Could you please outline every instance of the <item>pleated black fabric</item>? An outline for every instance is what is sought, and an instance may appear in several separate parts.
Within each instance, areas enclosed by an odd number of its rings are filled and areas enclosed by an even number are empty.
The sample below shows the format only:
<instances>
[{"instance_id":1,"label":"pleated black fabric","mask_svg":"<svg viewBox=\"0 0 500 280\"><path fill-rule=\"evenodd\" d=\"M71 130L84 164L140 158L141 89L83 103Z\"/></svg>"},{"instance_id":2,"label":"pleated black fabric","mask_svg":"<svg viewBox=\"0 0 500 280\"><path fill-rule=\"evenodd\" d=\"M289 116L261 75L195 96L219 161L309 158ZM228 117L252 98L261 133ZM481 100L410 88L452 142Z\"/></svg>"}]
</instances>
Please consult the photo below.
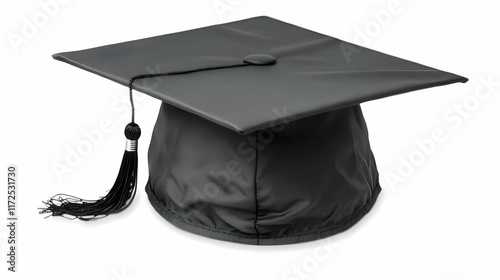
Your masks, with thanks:
<instances>
[{"instance_id":1,"label":"pleated black fabric","mask_svg":"<svg viewBox=\"0 0 500 280\"><path fill-rule=\"evenodd\" d=\"M283 244L309 241L334 234L350 227L366 214L374 203L380 190L376 165L369 145L367 128L359 105L350 107L279 125L247 135L242 135L172 106L163 103L157 120L149 150L149 181L146 188L151 203L160 214L173 224L188 231L219 239L250 244Z\"/></svg>"}]
</instances>

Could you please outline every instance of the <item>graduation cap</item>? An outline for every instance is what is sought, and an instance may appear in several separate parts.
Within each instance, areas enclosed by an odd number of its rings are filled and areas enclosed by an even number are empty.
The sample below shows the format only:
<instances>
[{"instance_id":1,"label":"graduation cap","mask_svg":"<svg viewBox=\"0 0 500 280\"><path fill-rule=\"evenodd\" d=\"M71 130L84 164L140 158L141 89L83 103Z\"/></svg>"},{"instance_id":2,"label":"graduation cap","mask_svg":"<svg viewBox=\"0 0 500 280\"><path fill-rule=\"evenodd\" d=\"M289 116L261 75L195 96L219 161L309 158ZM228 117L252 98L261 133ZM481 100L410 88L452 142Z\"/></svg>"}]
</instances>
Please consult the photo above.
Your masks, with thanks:
<instances>
[{"instance_id":1,"label":"graduation cap","mask_svg":"<svg viewBox=\"0 0 500 280\"><path fill-rule=\"evenodd\" d=\"M145 190L152 205L160 215L179 228L212 238L248 244L287 244L319 239L348 229L370 211L381 189L376 164L370 147L367 129L359 103L425 88L467 81L464 77L391 56L267 17L257 17L244 20L171 34L78 51L55 54L54 58L129 87L133 121L125 127L126 149L115 184L105 196L95 200L87 200L67 195L56 195L46 201L41 213L87 220L101 217L124 210L132 201L136 192L137 172L137 141L140 135L140 128L134 121L133 90L138 90L162 101L148 151L149 177ZM156 72L144 71L149 66L158 68Z\"/></svg>"}]
</instances>

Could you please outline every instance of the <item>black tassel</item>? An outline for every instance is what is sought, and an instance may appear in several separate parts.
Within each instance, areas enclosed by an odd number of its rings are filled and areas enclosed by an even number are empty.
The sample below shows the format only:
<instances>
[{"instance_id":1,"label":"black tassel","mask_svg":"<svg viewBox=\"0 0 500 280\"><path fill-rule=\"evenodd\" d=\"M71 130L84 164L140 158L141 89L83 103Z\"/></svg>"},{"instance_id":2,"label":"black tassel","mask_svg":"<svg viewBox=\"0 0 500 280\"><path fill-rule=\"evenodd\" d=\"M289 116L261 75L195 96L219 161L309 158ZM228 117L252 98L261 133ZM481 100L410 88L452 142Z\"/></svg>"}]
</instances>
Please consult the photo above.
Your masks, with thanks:
<instances>
[{"instance_id":1,"label":"black tassel","mask_svg":"<svg viewBox=\"0 0 500 280\"><path fill-rule=\"evenodd\" d=\"M129 206L135 197L137 180L137 169L138 165L137 146L137 141L141 135L141 131L138 125L132 122L125 127L125 135L127 139L127 146L125 151L117 178L113 186L105 196L95 200L87 200L64 194L55 195L43 203L47 206L41 209L40 214L50 213L49 217L52 216L61 216L72 219L89 220L105 217L107 215L120 212Z\"/></svg>"},{"instance_id":2,"label":"black tassel","mask_svg":"<svg viewBox=\"0 0 500 280\"><path fill-rule=\"evenodd\" d=\"M40 214L49 213L48 217L53 216L61 216L72 219L89 220L104 217L110 214L117 213L128 207L134 198L136 192L137 174L137 142L141 133L139 126L134 122L135 118L135 110L132 91L134 81L138 79L149 78L160 76L185 74L202 71L213 70L254 65L269 65L274 64L274 61L257 61L257 63L244 60L244 62L230 65L210 66L186 70L156 73L141 74L131 77L128 83L132 122L125 127L125 135L127 138L127 148L124 154L120 170L114 185L107 195L97 200L86 200L76 197L64 194L58 194L43 202L46 206L45 208L40 208Z\"/></svg>"}]
</instances>

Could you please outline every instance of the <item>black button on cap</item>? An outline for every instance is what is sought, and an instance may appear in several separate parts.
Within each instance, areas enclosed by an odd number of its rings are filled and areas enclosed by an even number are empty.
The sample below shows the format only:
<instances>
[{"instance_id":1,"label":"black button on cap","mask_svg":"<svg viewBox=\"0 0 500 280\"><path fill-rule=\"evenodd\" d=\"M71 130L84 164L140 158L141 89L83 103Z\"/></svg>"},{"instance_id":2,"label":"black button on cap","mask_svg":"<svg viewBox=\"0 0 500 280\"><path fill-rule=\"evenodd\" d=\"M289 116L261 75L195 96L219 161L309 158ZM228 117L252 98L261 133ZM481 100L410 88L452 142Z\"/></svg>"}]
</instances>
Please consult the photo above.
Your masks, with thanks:
<instances>
[{"instance_id":1,"label":"black button on cap","mask_svg":"<svg viewBox=\"0 0 500 280\"><path fill-rule=\"evenodd\" d=\"M276 63L276 59L273 56L265 54L254 54L246 56L243 60L246 64L247 63L255 65L271 65Z\"/></svg>"}]
</instances>

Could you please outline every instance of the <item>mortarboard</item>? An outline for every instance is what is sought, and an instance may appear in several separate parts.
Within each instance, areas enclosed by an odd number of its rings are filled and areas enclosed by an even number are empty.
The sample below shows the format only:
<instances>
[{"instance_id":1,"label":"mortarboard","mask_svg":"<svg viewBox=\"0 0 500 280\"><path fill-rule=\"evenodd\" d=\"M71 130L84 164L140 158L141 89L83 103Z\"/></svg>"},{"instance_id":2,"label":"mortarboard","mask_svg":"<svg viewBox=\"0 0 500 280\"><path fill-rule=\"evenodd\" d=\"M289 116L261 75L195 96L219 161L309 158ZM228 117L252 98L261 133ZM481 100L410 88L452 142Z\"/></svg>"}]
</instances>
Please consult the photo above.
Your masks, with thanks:
<instances>
[{"instance_id":1,"label":"mortarboard","mask_svg":"<svg viewBox=\"0 0 500 280\"><path fill-rule=\"evenodd\" d=\"M135 197L137 177L137 142L141 129L134 123L133 88L162 101L148 151L149 175L146 191L153 208L167 220L179 228L212 238L248 244L287 244L319 239L348 229L369 212L381 190L376 164L369 143L367 129L359 103L416 90L459 82L467 82L466 78L388 55L267 17L258 17L160 36L78 51L55 54L55 58L129 87L133 121L126 126L127 145L116 182L107 195L96 200L86 200L67 195L57 195L44 202L46 206L39 212L87 220L101 217L124 210ZM144 71L149 66L157 66L157 72Z\"/></svg>"}]
</instances>

